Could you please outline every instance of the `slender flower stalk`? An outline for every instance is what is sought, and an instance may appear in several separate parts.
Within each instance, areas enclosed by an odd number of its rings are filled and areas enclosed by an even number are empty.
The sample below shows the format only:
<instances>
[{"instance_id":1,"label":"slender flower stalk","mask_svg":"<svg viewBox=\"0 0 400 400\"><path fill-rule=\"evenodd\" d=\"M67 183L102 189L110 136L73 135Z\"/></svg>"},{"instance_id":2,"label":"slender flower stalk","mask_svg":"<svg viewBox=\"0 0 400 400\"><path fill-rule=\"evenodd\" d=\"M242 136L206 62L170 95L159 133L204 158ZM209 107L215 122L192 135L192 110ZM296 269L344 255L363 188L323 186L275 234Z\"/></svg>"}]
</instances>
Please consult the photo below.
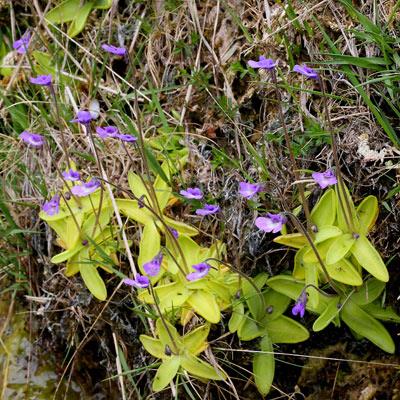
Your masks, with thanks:
<instances>
[{"instance_id":1,"label":"slender flower stalk","mask_svg":"<svg viewBox=\"0 0 400 400\"><path fill-rule=\"evenodd\" d=\"M299 171L291 143L291 141L286 123L284 118L281 101L282 101L281 94L279 90L275 69L271 69L270 72L272 81L275 87L276 98L278 105L278 113L280 121L284 131L285 140L289 153L295 180L299 182L298 187L301 201L304 211L306 217L308 230L311 231L310 226L310 212L308 202L305 195L304 190L304 186L300 179Z\"/></svg>"},{"instance_id":2,"label":"slender flower stalk","mask_svg":"<svg viewBox=\"0 0 400 400\"><path fill-rule=\"evenodd\" d=\"M64 153L67 163L69 169L71 169L71 164L69 156L67 144L64 133L63 126L64 126L61 120L61 116L57 98L54 86L53 87L52 77L53 76L49 75L50 79L49 78L50 82L48 85L51 96L53 104L54 104L55 112L60 131L61 138L61 142Z\"/></svg>"},{"instance_id":3,"label":"slender flower stalk","mask_svg":"<svg viewBox=\"0 0 400 400\"><path fill-rule=\"evenodd\" d=\"M332 151L336 168L336 172L338 183L338 196L340 207L342 208L346 223L350 231L355 235L355 228L353 222L353 217L351 207L349 203L347 195L345 191L345 187L341 173L338 152L338 147L331 120L328 106L327 101L325 83L321 77L319 80L321 84L322 97L325 113L327 123L331 138L332 146Z\"/></svg>"}]
</instances>

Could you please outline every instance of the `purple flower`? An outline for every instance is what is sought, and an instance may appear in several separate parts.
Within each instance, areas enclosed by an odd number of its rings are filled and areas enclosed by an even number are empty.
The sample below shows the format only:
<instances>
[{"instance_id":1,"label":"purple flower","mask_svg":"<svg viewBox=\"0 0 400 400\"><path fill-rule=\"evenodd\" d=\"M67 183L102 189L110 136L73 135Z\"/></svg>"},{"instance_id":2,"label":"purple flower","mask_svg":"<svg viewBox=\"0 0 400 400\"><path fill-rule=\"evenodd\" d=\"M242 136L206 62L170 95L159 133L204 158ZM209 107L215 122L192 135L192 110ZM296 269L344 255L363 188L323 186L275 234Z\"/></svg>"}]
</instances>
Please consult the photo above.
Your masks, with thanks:
<instances>
[{"instance_id":1,"label":"purple flower","mask_svg":"<svg viewBox=\"0 0 400 400\"><path fill-rule=\"evenodd\" d=\"M137 138L135 136L127 134L117 134L116 137L123 141L128 142L136 142L137 140Z\"/></svg>"},{"instance_id":2,"label":"purple flower","mask_svg":"<svg viewBox=\"0 0 400 400\"><path fill-rule=\"evenodd\" d=\"M29 132L30 131L23 131L19 136L20 140L21 139L30 146L38 148L43 146L44 144L44 138L42 135Z\"/></svg>"},{"instance_id":3,"label":"purple flower","mask_svg":"<svg viewBox=\"0 0 400 400\"><path fill-rule=\"evenodd\" d=\"M192 268L197 272L193 272L186 275L187 280L192 281L200 279L206 276L208 273L211 267L209 264L205 263L201 263L193 265L192 264Z\"/></svg>"},{"instance_id":4,"label":"purple flower","mask_svg":"<svg viewBox=\"0 0 400 400\"><path fill-rule=\"evenodd\" d=\"M103 50L107 51L109 53L120 56L124 56L127 52L125 47L117 47L112 45L106 44L104 44L101 46Z\"/></svg>"},{"instance_id":5,"label":"purple flower","mask_svg":"<svg viewBox=\"0 0 400 400\"><path fill-rule=\"evenodd\" d=\"M239 191L240 195L241 195L247 199L251 199L253 197L262 190L262 186L259 184L253 184L246 182L240 182L239 185Z\"/></svg>"},{"instance_id":6,"label":"purple flower","mask_svg":"<svg viewBox=\"0 0 400 400\"><path fill-rule=\"evenodd\" d=\"M303 290L292 309L292 314L295 316L299 314L301 318L304 316L307 302L307 294L305 290Z\"/></svg>"},{"instance_id":7,"label":"purple flower","mask_svg":"<svg viewBox=\"0 0 400 400\"><path fill-rule=\"evenodd\" d=\"M63 176L65 180L70 181L79 181L80 179L80 173L76 171L75 172L72 168L68 170L70 171L66 171L62 173Z\"/></svg>"},{"instance_id":8,"label":"purple flower","mask_svg":"<svg viewBox=\"0 0 400 400\"><path fill-rule=\"evenodd\" d=\"M90 112L88 111L78 111L75 119L73 119L69 122L85 124L91 123L90 122L93 118Z\"/></svg>"},{"instance_id":9,"label":"purple flower","mask_svg":"<svg viewBox=\"0 0 400 400\"><path fill-rule=\"evenodd\" d=\"M20 54L24 54L27 52L29 43L31 36L30 32L25 32L23 36L19 39L14 42L13 44L13 48Z\"/></svg>"},{"instance_id":10,"label":"purple flower","mask_svg":"<svg viewBox=\"0 0 400 400\"><path fill-rule=\"evenodd\" d=\"M175 229L171 227L168 227L168 229L174 237L176 239L178 239L179 235L178 231Z\"/></svg>"},{"instance_id":11,"label":"purple flower","mask_svg":"<svg viewBox=\"0 0 400 400\"><path fill-rule=\"evenodd\" d=\"M36 77L31 77L30 80L31 83L36 85L45 86L50 86L52 83L52 75L39 75Z\"/></svg>"},{"instance_id":12,"label":"purple flower","mask_svg":"<svg viewBox=\"0 0 400 400\"><path fill-rule=\"evenodd\" d=\"M295 65L293 69L294 72L297 72L311 79L318 79L319 77L318 73L313 69L303 64L304 65Z\"/></svg>"},{"instance_id":13,"label":"purple flower","mask_svg":"<svg viewBox=\"0 0 400 400\"><path fill-rule=\"evenodd\" d=\"M189 188L186 190L181 190L180 193L182 196L188 199L202 199L203 195L202 191L198 188L194 187L196 188Z\"/></svg>"},{"instance_id":14,"label":"purple flower","mask_svg":"<svg viewBox=\"0 0 400 400\"><path fill-rule=\"evenodd\" d=\"M43 204L42 208L45 213L50 216L53 216L59 213L60 200L60 196L56 194L48 201Z\"/></svg>"},{"instance_id":15,"label":"purple flower","mask_svg":"<svg viewBox=\"0 0 400 400\"><path fill-rule=\"evenodd\" d=\"M333 171L331 170L326 170L328 171L322 173L316 172L312 173L312 177L316 183L320 186L321 190L329 186L337 184L337 179Z\"/></svg>"},{"instance_id":16,"label":"purple flower","mask_svg":"<svg viewBox=\"0 0 400 400\"><path fill-rule=\"evenodd\" d=\"M150 261L143 264L143 268L147 275L151 276L152 277L157 276L160 271L161 264L163 259L163 256L161 252L160 252Z\"/></svg>"},{"instance_id":17,"label":"purple flower","mask_svg":"<svg viewBox=\"0 0 400 400\"><path fill-rule=\"evenodd\" d=\"M280 231L285 223L287 222L287 218L281 214L277 214L267 213L267 217L260 217L256 218L255 223L256 226L261 230L265 232L269 232L276 233Z\"/></svg>"},{"instance_id":18,"label":"purple flower","mask_svg":"<svg viewBox=\"0 0 400 400\"><path fill-rule=\"evenodd\" d=\"M119 131L117 127L113 126L106 126L104 127L96 127L96 131L99 136L103 139L110 137L116 137L119 133Z\"/></svg>"},{"instance_id":19,"label":"purple flower","mask_svg":"<svg viewBox=\"0 0 400 400\"><path fill-rule=\"evenodd\" d=\"M150 282L149 278L145 276L138 274L137 274L135 279L133 279L125 278L123 281L124 284L138 288L146 288L149 286Z\"/></svg>"},{"instance_id":20,"label":"purple flower","mask_svg":"<svg viewBox=\"0 0 400 400\"><path fill-rule=\"evenodd\" d=\"M83 197L88 195L92 193L98 189L101 185L99 181L95 179L92 179L92 180L86 183L79 185L74 186L71 188L71 192L75 195L79 197Z\"/></svg>"},{"instance_id":21,"label":"purple flower","mask_svg":"<svg viewBox=\"0 0 400 400\"><path fill-rule=\"evenodd\" d=\"M218 205L206 204L201 209L197 209L195 212L197 215L204 216L217 213L218 211L219 213L220 208Z\"/></svg>"},{"instance_id":22,"label":"purple flower","mask_svg":"<svg viewBox=\"0 0 400 400\"><path fill-rule=\"evenodd\" d=\"M257 69L259 68L264 69L270 70L274 69L277 64L277 62L271 59L267 59L263 56L260 56L258 62L253 60L250 60L248 63L250 67Z\"/></svg>"}]
</instances>

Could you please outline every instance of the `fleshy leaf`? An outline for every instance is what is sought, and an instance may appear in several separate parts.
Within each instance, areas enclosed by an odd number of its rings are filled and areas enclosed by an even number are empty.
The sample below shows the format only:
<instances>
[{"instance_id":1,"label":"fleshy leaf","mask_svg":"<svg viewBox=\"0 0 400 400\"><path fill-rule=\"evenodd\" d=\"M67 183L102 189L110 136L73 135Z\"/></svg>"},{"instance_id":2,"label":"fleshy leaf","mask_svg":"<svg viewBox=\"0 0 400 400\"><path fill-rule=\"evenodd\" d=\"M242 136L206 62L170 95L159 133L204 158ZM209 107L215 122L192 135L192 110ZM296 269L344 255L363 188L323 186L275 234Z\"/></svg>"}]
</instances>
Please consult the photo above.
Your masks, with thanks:
<instances>
[{"instance_id":1,"label":"fleshy leaf","mask_svg":"<svg viewBox=\"0 0 400 400\"><path fill-rule=\"evenodd\" d=\"M294 257L294 262L293 277L299 280L304 280L305 278L305 271L304 264L305 266L304 259L304 254L306 254L310 249L313 250L308 246L304 246L303 248L299 249L296 253Z\"/></svg>"},{"instance_id":2,"label":"fleshy leaf","mask_svg":"<svg viewBox=\"0 0 400 400\"><path fill-rule=\"evenodd\" d=\"M93 295L95 297L99 300L104 301L107 297L107 290L104 282L95 266L89 263L81 264L79 266L80 273L84 282L86 286Z\"/></svg>"},{"instance_id":3,"label":"fleshy leaf","mask_svg":"<svg viewBox=\"0 0 400 400\"><path fill-rule=\"evenodd\" d=\"M212 323L218 323L221 318L220 309L213 294L203 290L197 290L187 299L187 303L192 307L193 307L194 311L200 315L208 321Z\"/></svg>"},{"instance_id":4,"label":"fleshy leaf","mask_svg":"<svg viewBox=\"0 0 400 400\"><path fill-rule=\"evenodd\" d=\"M184 369L192 375L196 377L207 379L218 380L226 380L226 374L220 370L216 370L213 366L197 357L196 357L189 353L186 353L181 359L181 364Z\"/></svg>"},{"instance_id":5,"label":"fleshy leaf","mask_svg":"<svg viewBox=\"0 0 400 400\"><path fill-rule=\"evenodd\" d=\"M179 234L185 235L188 236L194 236L198 235L199 232L198 232L197 228L191 226L183 222L178 221L168 217L164 216L164 220L167 225L177 230Z\"/></svg>"},{"instance_id":6,"label":"fleshy leaf","mask_svg":"<svg viewBox=\"0 0 400 400\"><path fill-rule=\"evenodd\" d=\"M313 264L305 264L305 285L313 285L306 289L308 296L308 302L313 308L317 308L319 304L319 300L320 296L319 292L315 288L319 288L319 283L318 279L319 275L319 271L318 264L311 263Z\"/></svg>"},{"instance_id":7,"label":"fleshy leaf","mask_svg":"<svg viewBox=\"0 0 400 400\"><path fill-rule=\"evenodd\" d=\"M365 236L361 235L355 242L355 243L351 249L351 252L356 259L365 270L366 270L372 275L379 280L386 282L389 280L389 275L386 267L379 253L371 243Z\"/></svg>"},{"instance_id":8,"label":"fleshy leaf","mask_svg":"<svg viewBox=\"0 0 400 400\"><path fill-rule=\"evenodd\" d=\"M273 239L274 242L280 244L291 247L299 249L304 246L308 244L308 242L306 238L303 234L299 233L291 233L293 234L280 235Z\"/></svg>"},{"instance_id":9,"label":"fleshy leaf","mask_svg":"<svg viewBox=\"0 0 400 400\"><path fill-rule=\"evenodd\" d=\"M347 187L343 184L344 185L336 185L335 188L337 200L337 224L340 229L345 232L348 232L349 228L346 222L346 214L349 221L353 221L355 225L356 229L358 229L358 224L356 220L356 212L354 204ZM350 210L350 217L349 214L348 205Z\"/></svg>"},{"instance_id":10,"label":"fleshy leaf","mask_svg":"<svg viewBox=\"0 0 400 400\"><path fill-rule=\"evenodd\" d=\"M143 201L147 204L149 204L150 198L149 194L145 185L139 175L131 171L129 171L128 176L128 182L130 189L135 196L136 198L140 198L145 195L145 199Z\"/></svg>"},{"instance_id":11,"label":"fleshy leaf","mask_svg":"<svg viewBox=\"0 0 400 400\"><path fill-rule=\"evenodd\" d=\"M255 383L258 390L263 397L269 393L273 381L275 369L275 360L273 352L273 347L272 342L268 335L265 335L260 342L260 350L267 353L256 353L253 359L253 371Z\"/></svg>"},{"instance_id":12,"label":"fleshy leaf","mask_svg":"<svg viewBox=\"0 0 400 400\"><path fill-rule=\"evenodd\" d=\"M268 322L266 326L266 331L271 339L272 343L296 343L304 341L309 338L309 333L306 328L296 321L283 315L273 320Z\"/></svg>"},{"instance_id":13,"label":"fleshy leaf","mask_svg":"<svg viewBox=\"0 0 400 400\"><path fill-rule=\"evenodd\" d=\"M181 346L182 346L182 342L181 338L176 329L168 320L159 318L156 322L156 327L157 333L163 347L168 346L172 351L177 352L179 351ZM177 345L178 349L175 348Z\"/></svg>"},{"instance_id":14,"label":"fleshy leaf","mask_svg":"<svg viewBox=\"0 0 400 400\"><path fill-rule=\"evenodd\" d=\"M145 225L152 222L153 220L152 216L148 212L145 208L140 209L136 200L116 199L116 202L120 212L129 218L141 224Z\"/></svg>"},{"instance_id":15,"label":"fleshy leaf","mask_svg":"<svg viewBox=\"0 0 400 400\"><path fill-rule=\"evenodd\" d=\"M369 278L363 285L359 290L352 294L351 299L356 304L361 306L369 304L376 300L381 294L385 288L386 284L383 282L374 278Z\"/></svg>"},{"instance_id":16,"label":"fleshy leaf","mask_svg":"<svg viewBox=\"0 0 400 400\"><path fill-rule=\"evenodd\" d=\"M228 325L229 331L232 333L236 332L240 326L243 322L245 317L244 314L244 305L241 299L235 301L232 307L232 311L230 319Z\"/></svg>"},{"instance_id":17,"label":"fleshy leaf","mask_svg":"<svg viewBox=\"0 0 400 400\"><path fill-rule=\"evenodd\" d=\"M243 341L249 341L254 339L264 334L264 329L252 319L249 315L250 314L246 314L244 319L242 323L240 325L237 332L238 337Z\"/></svg>"},{"instance_id":18,"label":"fleshy leaf","mask_svg":"<svg viewBox=\"0 0 400 400\"><path fill-rule=\"evenodd\" d=\"M76 10L74 19L73 20L67 32L70 37L73 37L80 33L84 28L86 23L86 21L93 7L93 3L92 1L84 4L83 6Z\"/></svg>"},{"instance_id":19,"label":"fleshy leaf","mask_svg":"<svg viewBox=\"0 0 400 400\"><path fill-rule=\"evenodd\" d=\"M327 225L332 226L334 222L336 217L337 203L335 193L333 189L328 189L322 196L313 209L310 216L312 223L318 227L319 230L322 227Z\"/></svg>"},{"instance_id":20,"label":"fleshy leaf","mask_svg":"<svg viewBox=\"0 0 400 400\"><path fill-rule=\"evenodd\" d=\"M363 201L358 205L357 209L357 213L359 220L359 234L366 235L372 228L374 226L379 213L378 202L375 196L370 195L363 199Z\"/></svg>"},{"instance_id":21,"label":"fleshy leaf","mask_svg":"<svg viewBox=\"0 0 400 400\"><path fill-rule=\"evenodd\" d=\"M81 4L81 0L66 0L48 12L45 16L46 20L47 20L55 24L58 24L72 21L75 17L78 9L79 9Z\"/></svg>"},{"instance_id":22,"label":"fleshy leaf","mask_svg":"<svg viewBox=\"0 0 400 400\"><path fill-rule=\"evenodd\" d=\"M349 327L357 333L366 338L383 350L389 353L393 354L395 350L395 345L390 335L381 323L379 322L369 314L350 300L344 304L341 313L341 318Z\"/></svg>"},{"instance_id":23,"label":"fleshy leaf","mask_svg":"<svg viewBox=\"0 0 400 400\"><path fill-rule=\"evenodd\" d=\"M394 311L392 307L388 307L384 308L379 304L373 303L371 303L361 307L362 309L375 318L381 320L391 322L400 323L400 316Z\"/></svg>"},{"instance_id":24,"label":"fleshy leaf","mask_svg":"<svg viewBox=\"0 0 400 400\"><path fill-rule=\"evenodd\" d=\"M335 264L346 256L354 244L356 240L352 234L348 233L340 236L335 239L331 245L326 255L326 262L329 266L329 264Z\"/></svg>"},{"instance_id":25,"label":"fleshy leaf","mask_svg":"<svg viewBox=\"0 0 400 400\"><path fill-rule=\"evenodd\" d=\"M343 233L338 227L334 226L327 226L329 225L321 227L315 235L314 245L315 244L317 244L325 241L325 240L333 238L339 236Z\"/></svg>"},{"instance_id":26,"label":"fleshy leaf","mask_svg":"<svg viewBox=\"0 0 400 400\"><path fill-rule=\"evenodd\" d=\"M178 371L181 364L181 356L173 356L163 361L157 371L152 384L152 389L157 392L165 388L172 380L176 375Z\"/></svg>"},{"instance_id":27,"label":"fleshy leaf","mask_svg":"<svg viewBox=\"0 0 400 400\"><path fill-rule=\"evenodd\" d=\"M329 303L328 305L323 312L315 321L313 325L313 331L317 332L322 330L326 328L329 324L331 322L335 319L335 317L339 315L339 311L338 306L340 300L339 296L335 296L334 298L329 299Z\"/></svg>"},{"instance_id":28,"label":"fleshy leaf","mask_svg":"<svg viewBox=\"0 0 400 400\"><path fill-rule=\"evenodd\" d=\"M101 9L106 9L110 8L112 4L112 0L95 0L93 6L94 8Z\"/></svg>"},{"instance_id":29,"label":"fleshy leaf","mask_svg":"<svg viewBox=\"0 0 400 400\"><path fill-rule=\"evenodd\" d=\"M168 357L165 353L165 348L159 339L156 339L152 337L145 335L140 335L139 339L146 350L149 353L154 357L162 359Z\"/></svg>"},{"instance_id":30,"label":"fleshy leaf","mask_svg":"<svg viewBox=\"0 0 400 400\"><path fill-rule=\"evenodd\" d=\"M265 312L265 308L264 299L262 294L260 290L265 284L268 278L267 274L260 274L253 278L243 279L241 287L242 289L242 294L245 299L250 312L255 320L258 321L261 319ZM249 280L253 283L252 285Z\"/></svg>"},{"instance_id":31,"label":"fleshy leaf","mask_svg":"<svg viewBox=\"0 0 400 400\"><path fill-rule=\"evenodd\" d=\"M187 351L194 355L200 354L208 346L207 339L209 332L210 328L210 324L205 324L195 329L187 334L182 338L184 347L188 350Z\"/></svg>"},{"instance_id":32,"label":"fleshy leaf","mask_svg":"<svg viewBox=\"0 0 400 400\"><path fill-rule=\"evenodd\" d=\"M288 307L291 301L291 299L287 296L277 292L272 289L270 289L263 293L266 308L266 312L263 318L262 322L269 323L265 321L273 320L278 317L284 313Z\"/></svg>"},{"instance_id":33,"label":"fleshy leaf","mask_svg":"<svg viewBox=\"0 0 400 400\"><path fill-rule=\"evenodd\" d=\"M139 267L143 273L144 272L143 268L143 264L152 260L160 251L161 246L160 243L161 239L157 228L154 223L149 223L144 226L139 246L139 254L138 261Z\"/></svg>"},{"instance_id":34,"label":"fleshy leaf","mask_svg":"<svg viewBox=\"0 0 400 400\"><path fill-rule=\"evenodd\" d=\"M330 264L325 266L327 270L330 277L336 281L344 283L348 285L357 286L361 286L363 283L362 278L360 274L357 270L347 259L344 258L334 264Z\"/></svg>"}]
</instances>

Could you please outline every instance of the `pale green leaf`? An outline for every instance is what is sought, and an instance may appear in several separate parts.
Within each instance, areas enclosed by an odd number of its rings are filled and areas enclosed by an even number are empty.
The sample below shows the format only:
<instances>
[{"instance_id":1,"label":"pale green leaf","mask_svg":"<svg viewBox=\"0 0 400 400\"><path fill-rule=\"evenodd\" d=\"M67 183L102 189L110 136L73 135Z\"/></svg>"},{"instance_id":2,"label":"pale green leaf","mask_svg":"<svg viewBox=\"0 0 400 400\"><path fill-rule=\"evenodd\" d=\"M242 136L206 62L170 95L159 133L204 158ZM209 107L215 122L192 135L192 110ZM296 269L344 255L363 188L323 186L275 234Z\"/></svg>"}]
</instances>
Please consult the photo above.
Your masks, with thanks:
<instances>
[{"instance_id":1,"label":"pale green leaf","mask_svg":"<svg viewBox=\"0 0 400 400\"><path fill-rule=\"evenodd\" d=\"M143 274L144 273L143 264L148 262L152 260L160 251L161 245L161 238L157 228L155 224L149 223L144 226L142 233L141 239L139 245L139 249L138 264Z\"/></svg>"},{"instance_id":2,"label":"pale green leaf","mask_svg":"<svg viewBox=\"0 0 400 400\"><path fill-rule=\"evenodd\" d=\"M209 332L210 328L210 324L205 324L193 330L187 334L183 336L182 341L183 339L183 345L191 354L196 355L200 354L208 346L207 339Z\"/></svg>"},{"instance_id":3,"label":"pale green leaf","mask_svg":"<svg viewBox=\"0 0 400 400\"><path fill-rule=\"evenodd\" d=\"M98 271L96 267L89 263L81 264L79 266L80 273L84 282L86 286L93 295L93 296L102 301L106 300L107 296L107 292L105 284Z\"/></svg>"},{"instance_id":4,"label":"pale green leaf","mask_svg":"<svg viewBox=\"0 0 400 400\"><path fill-rule=\"evenodd\" d=\"M136 198L140 199L142 196L146 196L144 200L145 204L149 205L150 197L147 188L139 175L129 170L128 175L128 182L130 189ZM149 183L146 184L149 185Z\"/></svg>"},{"instance_id":5,"label":"pale green leaf","mask_svg":"<svg viewBox=\"0 0 400 400\"><path fill-rule=\"evenodd\" d=\"M164 216L163 218L165 223L170 227L176 229L180 235L193 236L198 235L199 232L198 232L197 228L191 226L183 222L177 221L171 218Z\"/></svg>"},{"instance_id":6,"label":"pale green leaf","mask_svg":"<svg viewBox=\"0 0 400 400\"><path fill-rule=\"evenodd\" d=\"M375 196L370 195L365 198L357 207L357 213L359 221L359 234L366 235L372 228L374 226L379 213L378 202Z\"/></svg>"},{"instance_id":7,"label":"pale green leaf","mask_svg":"<svg viewBox=\"0 0 400 400\"><path fill-rule=\"evenodd\" d=\"M243 302L239 299L234 302L232 306L232 310L231 317L228 324L229 331L232 333L236 332L241 324L243 323L244 319L244 306Z\"/></svg>"},{"instance_id":8,"label":"pale green leaf","mask_svg":"<svg viewBox=\"0 0 400 400\"><path fill-rule=\"evenodd\" d=\"M81 0L66 0L48 12L45 16L46 20L54 24L59 24L72 21L75 17L79 8L80 8Z\"/></svg>"},{"instance_id":9,"label":"pale green leaf","mask_svg":"<svg viewBox=\"0 0 400 400\"><path fill-rule=\"evenodd\" d=\"M394 311L392 307L388 307L384 308L379 304L375 303L371 303L361 307L362 309L375 318L379 319L379 320L391 322L400 323L400 316Z\"/></svg>"},{"instance_id":10,"label":"pale green leaf","mask_svg":"<svg viewBox=\"0 0 400 400\"><path fill-rule=\"evenodd\" d=\"M272 342L267 334L260 340L260 350L266 353L255 353L253 360L253 371L255 383L258 390L263 397L269 393L273 381L275 369L275 358L274 358Z\"/></svg>"},{"instance_id":11,"label":"pale green leaf","mask_svg":"<svg viewBox=\"0 0 400 400\"><path fill-rule=\"evenodd\" d=\"M264 293L264 298L266 309L265 315L262 322L272 320L278 317L284 313L288 307L291 301L291 299L287 296L277 292L274 290L270 289Z\"/></svg>"},{"instance_id":12,"label":"pale green leaf","mask_svg":"<svg viewBox=\"0 0 400 400\"><path fill-rule=\"evenodd\" d=\"M352 264L351 262L344 258L334 264L325 265L326 268L330 277L336 281L344 283L348 285L357 286L361 286L363 283L362 278L360 274L357 270Z\"/></svg>"},{"instance_id":13,"label":"pale green leaf","mask_svg":"<svg viewBox=\"0 0 400 400\"><path fill-rule=\"evenodd\" d=\"M266 331L271 339L272 343L296 343L304 341L309 338L309 333L306 328L296 321L283 315L282 315L277 318L268 322L266 326Z\"/></svg>"},{"instance_id":14,"label":"pale green leaf","mask_svg":"<svg viewBox=\"0 0 400 400\"><path fill-rule=\"evenodd\" d=\"M358 226L356 219L356 212L354 204L347 187L343 184L344 185L336 185L335 189L337 200L337 224L340 229L345 232L349 232L349 228L346 222L346 215L349 222L353 221L357 230Z\"/></svg>"},{"instance_id":15,"label":"pale green leaf","mask_svg":"<svg viewBox=\"0 0 400 400\"><path fill-rule=\"evenodd\" d=\"M250 312L255 320L258 321L262 318L265 312L265 305L263 296L260 290L265 284L268 278L267 274L260 274L254 278L243 279L241 285L242 291L242 295L245 299Z\"/></svg>"},{"instance_id":16,"label":"pale green leaf","mask_svg":"<svg viewBox=\"0 0 400 400\"><path fill-rule=\"evenodd\" d=\"M200 315L208 321L212 323L217 323L220 321L221 317L220 309L217 303L214 295L206 291L202 290L196 290L187 300L188 304L194 309L194 311Z\"/></svg>"},{"instance_id":17,"label":"pale green leaf","mask_svg":"<svg viewBox=\"0 0 400 400\"><path fill-rule=\"evenodd\" d=\"M291 247L300 249L302 247L308 244L308 242L306 238L303 234L299 233L293 233L291 234L281 235L274 238L273 241L276 243L285 245Z\"/></svg>"},{"instance_id":18,"label":"pale green leaf","mask_svg":"<svg viewBox=\"0 0 400 400\"><path fill-rule=\"evenodd\" d=\"M323 195L314 207L311 213L310 217L313 224L317 226L319 231L325 225L332 226L336 218L337 203L335 193L333 189L328 189Z\"/></svg>"},{"instance_id":19,"label":"pale green leaf","mask_svg":"<svg viewBox=\"0 0 400 400\"><path fill-rule=\"evenodd\" d=\"M243 341L249 341L263 335L265 331L260 324L259 324L250 317L249 314L246 314L242 322L239 326L237 333L238 337Z\"/></svg>"},{"instance_id":20,"label":"pale green leaf","mask_svg":"<svg viewBox=\"0 0 400 400\"><path fill-rule=\"evenodd\" d=\"M116 199L116 203L121 213L133 220L139 223L145 225L153 222L153 218L147 210L143 208L139 208L137 200Z\"/></svg>"},{"instance_id":21,"label":"pale green leaf","mask_svg":"<svg viewBox=\"0 0 400 400\"><path fill-rule=\"evenodd\" d=\"M112 5L112 0L95 0L93 6L94 8L101 9L109 9Z\"/></svg>"},{"instance_id":22,"label":"pale green leaf","mask_svg":"<svg viewBox=\"0 0 400 400\"><path fill-rule=\"evenodd\" d=\"M366 338L383 350L389 353L393 354L395 350L395 345L392 338L383 325L353 302L349 299L344 305L341 312L341 318L350 328L360 335Z\"/></svg>"},{"instance_id":23,"label":"pale green leaf","mask_svg":"<svg viewBox=\"0 0 400 400\"><path fill-rule=\"evenodd\" d=\"M340 300L339 296L335 296L335 297L329 299L329 303L328 305L323 312L315 321L313 325L313 330L316 332L320 331L326 328L329 324L331 322L339 315L339 310L338 305Z\"/></svg>"},{"instance_id":24,"label":"pale green leaf","mask_svg":"<svg viewBox=\"0 0 400 400\"><path fill-rule=\"evenodd\" d=\"M163 359L168 357L165 352L166 350L160 340L146 335L141 335L140 334L139 339L146 351L154 357L158 358Z\"/></svg>"},{"instance_id":25,"label":"pale green leaf","mask_svg":"<svg viewBox=\"0 0 400 400\"><path fill-rule=\"evenodd\" d=\"M313 285L306 289L308 296L308 301L310 305L314 309L318 307L319 303L320 294L316 288L320 287L319 286L319 271L318 264L311 263L313 264L305 264L305 283L308 287L308 285Z\"/></svg>"},{"instance_id":26,"label":"pale green leaf","mask_svg":"<svg viewBox=\"0 0 400 400\"><path fill-rule=\"evenodd\" d=\"M197 357L196 357L189 353L186 353L181 359L181 363L182 367L190 374L196 377L207 379L218 380L226 380L226 374L222 371L213 367L213 366Z\"/></svg>"},{"instance_id":27,"label":"pale green leaf","mask_svg":"<svg viewBox=\"0 0 400 400\"><path fill-rule=\"evenodd\" d=\"M73 37L77 35L84 29L86 22L87 19L93 7L93 3L92 1L84 4L80 9L76 10L75 16L70 25L67 33L71 37Z\"/></svg>"},{"instance_id":28,"label":"pale green leaf","mask_svg":"<svg viewBox=\"0 0 400 400\"><path fill-rule=\"evenodd\" d=\"M172 380L176 375L178 371L181 364L181 356L172 356L162 362L157 371L152 384L152 389L157 392L165 388Z\"/></svg>"},{"instance_id":29,"label":"pale green leaf","mask_svg":"<svg viewBox=\"0 0 400 400\"><path fill-rule=\"evenodd\" d=\"M301 280L305 280L304 255L312 248L308 246L304 246L304 247L298 250L295 255L294 260L293 277L296 279Z\"/></svg>"},{"instance_id":30,"label":"pale green leaf","mask_svg":"<svg viewBox=\"0 0 400 400\"><path fill-rule=\"evenodd\" d=\"M385 288L386 283L374 278L369 278L363 285L360 289L351 295L351 300L358 305L362 306L371 303L377 299L381 294Z\"/></svg>"},{"instance_id":31,"label":"pale green leaf","mask_svg":"<svg viewBox=\"0 0 400 400\"><path fill-rule=\"evenodd\" d=\"M348 253L354 244L356 240L352 234L348 233L340 236L335 239L332 243L326 255L326 264L334 264L343 259Z\"/></svg>"},{"instance_id":32,"label":"pale green leaf","mask_svg":"<svg viewBox=\"0 0 400 400\"><path fill-rule=\"evenodd\" d=\"M182 340L175 327L164 317L157 319L156 324L156 330L159 337L161 343L164 348L164 350L167 345L173 352L178 353L182 344Z\"/></svg>"},{"instance_id":33,"label":"pale green leaf","mask_svg":"<svg viewBox=\"0 0 400 400\"><path fill-rule=\"evenodd\" d=\"M334 226L322 226L315 235L314 244L317 244L325 241L332 238L339 236L343 233L338 227Z\"/></svg>"},{"instance_id":34,"label":"pale green leaf","mask_svg":"<svg viewBox=\"0 0 400 400\"><path fill-rule=\"evenodd\" d=\"M378 252L368 239L362 235L355 241L355 243L351 249L351 252L356 259L365 270L366 270L372 275L379 280L386 282L389 280L389 275L386 267L381 257Z\"/></svg>"}]
</instances>

